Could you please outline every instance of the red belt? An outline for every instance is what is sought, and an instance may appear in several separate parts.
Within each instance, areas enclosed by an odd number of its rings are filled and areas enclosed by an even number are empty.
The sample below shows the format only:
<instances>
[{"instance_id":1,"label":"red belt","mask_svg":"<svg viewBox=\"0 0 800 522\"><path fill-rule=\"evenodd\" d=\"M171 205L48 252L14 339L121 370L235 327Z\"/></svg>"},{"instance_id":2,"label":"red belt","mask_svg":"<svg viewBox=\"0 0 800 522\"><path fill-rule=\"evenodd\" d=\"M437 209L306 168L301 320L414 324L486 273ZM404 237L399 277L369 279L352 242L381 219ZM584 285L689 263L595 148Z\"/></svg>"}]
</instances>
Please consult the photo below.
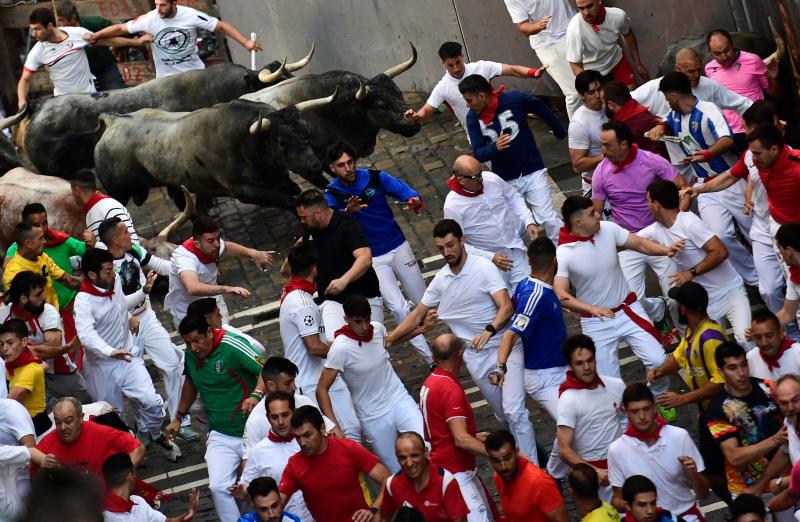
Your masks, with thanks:
<instances>
[{"instance_id":1,"label":"red belt","mask_svg":"<svg viewBox=\"0 0 800 522\"><path fill-rule=\"evenodd\" d=\"M608 469L608 463L607 459L600 459L602 460L587 461L588 464L594 467L606 470Z\"/></svg>"},{"instance_id":2,"label":"red belt","mask_svg":"<svg viewBox=\"0 0 800 522\"><path fill-rule=\"evenodd\" d=\"M635 293L631 291L625 299L623 303L616 307L611 309L614 313L621 311L627 315L634 323L644 330L652 335L657 341L663 345L667 341L661 333L653 325L650 321L635 313L629 306L637 301L637 297ZM593 317L592 315L583 313L579 315L583 318L589 318Z\"/></svg>"},{"instance_id":3,"label":"red belt","mask_svg":"<svg viewBox=\"0 0 800 522\"><path fill-rule=\"evenodd\" d=\"M678 516L683 517L687 515L692 515L696 516L699 522L707 522L703 514L696 503L691 506L692 507L683 513Z\"/></svg>"}]
</instances>

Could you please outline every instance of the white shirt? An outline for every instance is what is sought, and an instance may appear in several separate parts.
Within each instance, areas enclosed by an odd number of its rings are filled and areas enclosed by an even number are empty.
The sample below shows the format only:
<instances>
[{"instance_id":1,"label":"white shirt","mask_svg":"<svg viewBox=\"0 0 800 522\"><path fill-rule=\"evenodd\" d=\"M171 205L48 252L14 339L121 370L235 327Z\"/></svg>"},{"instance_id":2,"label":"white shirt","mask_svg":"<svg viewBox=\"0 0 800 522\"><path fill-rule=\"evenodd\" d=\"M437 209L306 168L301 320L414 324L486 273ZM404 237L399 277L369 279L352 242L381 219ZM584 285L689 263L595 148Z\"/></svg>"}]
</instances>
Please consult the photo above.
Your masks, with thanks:
<instances>
[{"instance_id":1,"label":"white shirt","mask_svg":"<svg viewBox=\"0 0 800 522\"><path fill-rule=\"evenodd\" d=\"M770 233L770 216L767 195L757 168L754 163L752 153L749 149L745 151L744 162L748 170L748 177L752 182L752 191L751 196L753 204L751 229L749 233L751 241L757 241L772 246L773 242Z\"/></svg>"},{"instance_id":2,"label":"white shirt","mask_svg":"<svg viewBox=\"0 0 800 522\"><path fill-rule=\"evenodd\" d=\"M130 501L134 504L130 512L122 513L116 513L108 511L103 511L103 516L104 522L164 522L166 519L166 515L150 507L142 497L135 495L130 495Z\"/></svg>"},{"instance_id":3,"label":"white shirt","mask_svg":"<svg viewBox=\"0 0 800 522\"><path fill-rule=\"evenodd\" d=\"M659 506L677 515L684 513L694 505L696 501L691 480L684 470L678 458L686 455L695 461L698 473L705 469L704 461L691 437L686 430L676 426L666 425L661 428L660 436L652 447L637 438L624 435L611 443L608 452L608 476L611 486L621 488L627 478L634 475L642 475L650 479L656 485Z\"/></svg>"},{"instance_id":4,"label":"white shirt","mask_svg":"<svg viewBox=\"0 0 800 522\"><path fill-rule=\"evenodd\" d=\"M6 377L6 373L5 362L0 358L0 399L5 399L8 394Z\"/></svg>"},{"instance_id":5,"label":"white shirt","mask_svg":"<svg viewBox=\"0 0 800 522\"><path fill-rule=\"evenodd\" d=\"M784 424L787 428L788 436L788 452L791 463L793 466L800 458L800 436L798 436L794 423L794 418L784 418Z\"/></svg>"},{"instance_id":6,"label":"white shirt","mask_svg":"<svg viewBox=\"0 0 800 522\"><path fill-rule=\"evenodd\" d=\"M497 307L492 297L496 292L508 289L496 266L486 259L478 256L465 254L467 259L459 274L453 274L449 265L445 265L434 277L424 293L421 301L425 306L437 308L439 318L444 321L456 336L465 340L469 340L484 331L486 325L493 321L497 312ZM499 345L499 340L502 336L499 332L490 339L489 344Z\"/></svg>"},{"instance_id":7,"label":"white shirt","mask_svg":"<svg viewBox=\"0 0 800 522\"><path fill-rule=\"evenodd\" d=\"M741 115L752 105L753 101L732 91L704 76L700 76L698 86L692 88L693 94L699 99L712 103L722 109L734 110ZM671 110L663 94L659 90L660 81L664 77L659 77L643 84L631 92L631 97L649 110L654 115L664 119Z\"/></svg>"},{"instance_id":8,"label":"white shirt","mask_svg":"<svg viewBox=\"0 0 800 522\"><path fill-rule=\"evenodd\" d=\"M679 212L675 222L672 227L668 228L661 224L656 222L641 230L638 235L652 240L665 246L669 246L680 240L685 240L685 245L683 251L678 253L672 258L683 272L699 264L707 255L702 246L715 236L708 226L696 215L691 212ZM722 263L713 269L695 277L694 281L701 285L706 289L710 303L721 299L730 291L743 285L743 280L733 267L729 260L725 259Z\"/></svg>"},{"instance_id":9,"label":"white shirt","mask_svg":"<svg viewBox=\"0 0 800 522\"><path fill-rule=\"evenodd\" d=\"M237 328L227 323L222 323L222 329L228 332L231 332L242 337L250 343L252 347L256 349L262 355L266 355L266 349L264 345L259 341L253 337Z\"/></svg>"},{"instance_id":10,"label":"white shirt","mask_svg":"<svg viewBox=\"0 0 800 522\"><path fill-rule=\"evenodd\" d=\"M90 230L94 235L96 240L100 241L98 232L100 224L105 220L110 218L117 217L125 223L131 235L133 243L139 245L139 240L138 233L136 232L133 221L125 206L118 201L110 197L106 197L97 201L86 213L86 228Z\"/></svg>"},{"instance_id":11,"label":"white shirt","mask_svg":"<svg viewBox=\"0 0 800 522\"><path fill-rule=\"evenodd\" d=\"M600 139L600 134L601 126L609 120L603 110L591 110L582 104L574 113L570 121L568 129L568 147L572 149L588 151L588 156L591 157L601 154ZM594 169L591 171L582 172L581 175L587 178L591 179Z\"/></svg>"},{"instance_id":12,"label":"white shirt","mask_svg":"<svg viewBox=\"0 0 800 522\"><path fill-rule=\"evenodd\" d=\"M49 303L45 303L43 312L38 317L36 323L36 327L32 332L30 324L23 320L28 326L28 330L29 334L28 338L30 343L35 344L41 344L45 342L45 338L44 333L51 331L63 331L61 317L58 311ZM0 308L0 323L4 323L10 318L11 306ZM74 370L76 367L67 353L62 355L68 366ZM53 365L48 365L47 373L52 374L54 373Z\"/></svg>"},{"instance_id":13,"label":"white shirt","mask_svg":"<svg viewBox=\"0 0 800 522\"><path fill-rule=\"evenodd\" d=\"M557 426L565 426L574 429L573 449L585 460L590 461L606 459L609 447L623 432L623 417L621 411L621 399L626 384L620 379L607 376L601 376L604 385L590 390L567 389L559 396L557 407Z\"/></svg>"},{"instance_id":14,"label":"white shirt","mask_svg":"<svg viewBox=\"0 0 800 522\"><path fill-rule=\"evenodd\" d=\"M583 20L580 14L575 14L567 26L566 37L566 60L572 63L582 63L584 69L597 71L603 75L607 75L624 57L618 40L621 35L627 35L630 31L630 19L624 10L612 7L605 7L606 13L603 23L598 26L599 31L595 32L592 25Z\"/></svg>"},{"instance_id":15,"label":"white shirt","mask_svg":"<svg viewBox=\"0 0 800 522\"><path fill-rule=\"evenodd\" d=\"M28 435L36 436L32 420L25 407L15 400L7 399L0 399L0 458L0 520L9 520L16 519L21 512L23 501L29 490L29 474L30 454L27 448L20 445L19 440Z\"/></svg>"},{"instance_id":16,"label":"white shirt","mask_svg":"<svg viewBox=\"0 0 800 522\"><path fill-rule=\"evenodd\" d=\"M150 308L150 296L143 291L147 281L145 270L151 270L162 276L169 275L170 262L151 255L142 247L136 245L134 249L138 249L139 258L130 251L125 252L122 258L114 260L115 271L123 289L130 312L134 315L138 315ZM106 249L108 247L99 241L95 247Z\"/></svg>"},{"instance_id":17,"label":"white shirt","mask_svg":"<svg viewBox=\"0 0 800 522\"><path fill-rule=\"evenodd\" d=\"M178 5L175 17L163 18L158 14L157 10L153 10L127 23L128 33L146 32L154 36L154 41L150 44L156 68L156 77L160 78L187 71L206 68L204 64L198 55L196 41L198 28L214 33L219 19L189 7Z\"/></svg>"},{"instance_id":18,"label":"white shirt","mask_svg":"<svg viewBox=\"0 0 800 522\"><path fill-rule=\"evenodd\" d=\"M189 304L206 296L193 296L189 294L180 278L180 273L187 271L196 273L199 282L211 285L217 285L218 264L213 262L206 264L201 262L198 257L180 244L173 252L170 260L169 283L169 291L164 301L164 307L170 310L177 325L185 317ZM221 294L214 297L222 314L224 322L227 322L227 307ZM224 240L220 239L220 247L219 256L223 255L225 248Z\"/></svg>"},{"instance_id":19,"label":"white shirt","mask_svg":"<svg viewBox=\"0 0 800 522\"><path fill-rule=\"evenodd\" d=\"M93 361L99 361L108 360L112 352L117 349L124 349L133 350L135 347L129 327L129 320L130 316L124 294L120 285L120 279L115 277L115 288L111 298L104 296L97 296L84 292L78 292L74 300L74 307L73 311L77 333L85 350L86 357ZM132 352L133 356L139 354Z\"/></svg>"},{"instance_id":20,"label":"white shirt","mask_svg":"<svg viewBox=\"0 0 800 522\"><path fill-rule=\"evenodd\" d=\"M303 337L318 334L321 341L325 342L325 333L320 311L311 294L299 289L288 293L281 304L279 314L280 334L285 356L297 366L299 370L295 380L297 386L301 389L305 387L310 389L316 387L324 364L324 358L310 354L303 341Z\"/></svg>"},{"instance_id":21,"label":"white shirt","mask_svg":"<svg viewBox=\"0 0 800 522\"><path fill-rule=\"evenodd\" d=\"M467 243L472 246L487 252L483 257L491 258L495 253L505 248L527 250L520 236L520 229L535 223L532 213L519 193L514 187L492 172L483 171L483 194L473 197L465 196L452 191L447 194L443 208L444 219L453 219L461 226Z\"/></svg>"},{"instance_id":22,"label":"white shirt","mask_svg":"<svg viewBox=\"0 0 800 522\"><path fill-rule=\"evenodd\" d=\"M289 458L301 450L295 438L288 442L277 442L265 437L251 448L240 480L243 485L247 486L255 479L261 477L271 477L280 485L282 474L288 462ZM303 521L312 521L313 519L305 503L302 491L297 490L288 500L284 510L296 515Z\"/></svg>"},{"instance_id":23,"label":"white shirt","mask_svg":"<svg viewBox=\"0 0 800 522\"><path fill-rule=\"evenodd\" d=\"M401 396L409 394L391 365L388 352L384 346L387 333L385 327L380 323L372 321L373 335L371 342L360 342L343 335L337 336L330 348L325 364L325 368L336 370L340 373L350 392L356 414L360 422L370 421L387 415Z\"/></svg>"},{"instance_id":24,"label":"white shirt","mask_svg":"<svg viewBox=\"0 0 800 522\"><path fill-rule=\"evenodd\" d=\"M629 232L618 225L608 221L600 221L600 229L593 237L593 241L581 241L559 245L557 249L558 270L556 276L567 278L575 288L577 299L589 304L602 307L614 308L622 304L631 291L630 287L621 269L617 253L617 247L622 247L627 240Z\"/></svg>"},{"instance_id":25,"label":"white shirt","mask_svg":"<svg viewBox=\"0 0 800 522\"><path fill-rule=\"evenodd\" d=\"M47 69L54 87L54 96L72 93L91 93L96 92L85 49L90 44L82 38L84 34L91 34L90 30L80 27L58 27L67 35L66 39L56 43L44 42L37 42L28 54L25 61L24 68L31 73L35 72L43 66Z\"/></svg>"},{"instance_id":26,"label":"white shirt","mask_svg":"<svg viewBox=\"0 0 800 522\"><path fill-rule=\"evenodd\" d=\"M534 49L548 47L564 41L568 24L576 12L568 0L505 0L506 7L514 25L523 22L537 22L544 16L552 16L546 29L534 35L529 36L530 45Z\"/></svg>"},{"instance_id":27,"label":"white shirt","mask_svg":"<svg viewBox=\"0 0 800 522\"><path fill-rule=\"evenodd\" d=\"M776 367L771 370L760 354L760 349L755 349L747 351L747 359L751 377L772 381L777 381L782 375L793 374L800 375L800 344L794 342L791 347L784 352L778 361L780 366Z\"/></svg>"},{"instance_id":28,"label":"white shirt","mask_svg":"<svg viewBox=\"0 0 800 522\"><path fill-rule=\"evenodd\" d=\"M466 129L466 119L469 109L462 95L459 91L458 86L464 78L473 74L479 74L489 81L493 78L502 74L502 64L490 61L477 61L464 64L465 68L462 78L455 78L446 72L442 78L436 85L432 91L426 103L434 108L439 107L442 103L446 103L450 108L461 125Z\"/></svg>"}]
</instances>

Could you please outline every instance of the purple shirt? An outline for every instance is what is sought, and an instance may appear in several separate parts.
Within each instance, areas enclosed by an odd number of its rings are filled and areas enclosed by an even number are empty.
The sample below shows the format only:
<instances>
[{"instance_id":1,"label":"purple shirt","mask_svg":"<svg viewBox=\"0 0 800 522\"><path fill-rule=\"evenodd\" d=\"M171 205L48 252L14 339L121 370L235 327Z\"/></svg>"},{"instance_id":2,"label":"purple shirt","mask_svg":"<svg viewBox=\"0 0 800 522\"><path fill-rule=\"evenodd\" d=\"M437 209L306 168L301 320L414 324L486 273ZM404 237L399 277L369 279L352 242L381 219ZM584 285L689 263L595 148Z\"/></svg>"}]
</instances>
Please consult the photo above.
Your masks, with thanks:
<instances>
[{"instance_id":1,"label":"purple shirt","mask_svg":"<svg viewBox=\"0 0 800 522\"><path fill-rule=\"evenodd\" d=\"M612 208L612 221L630 232L637 232L653 223L654 219L647 204L647 187L650 183L659 179L673 181L679 174L676 168L661 156L639 149L635 158L620 172L616 174L617 166L605 157L595 169L592 179L592 200L608 200Z\"/></svg>"}]
</instances>

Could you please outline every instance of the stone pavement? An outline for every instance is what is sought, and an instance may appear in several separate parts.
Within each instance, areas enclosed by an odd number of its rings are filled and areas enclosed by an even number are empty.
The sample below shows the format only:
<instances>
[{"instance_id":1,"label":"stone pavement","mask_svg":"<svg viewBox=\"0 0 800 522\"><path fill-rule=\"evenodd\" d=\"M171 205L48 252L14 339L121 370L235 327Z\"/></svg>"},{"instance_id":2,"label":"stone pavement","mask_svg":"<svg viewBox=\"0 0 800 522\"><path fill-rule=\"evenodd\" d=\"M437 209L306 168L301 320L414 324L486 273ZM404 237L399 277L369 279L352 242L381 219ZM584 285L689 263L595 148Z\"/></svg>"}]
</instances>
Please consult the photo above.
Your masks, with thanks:
<instances>
[{"instance_id":1,"label":"stone pavement","mask_svg":"<svg viewBox=\"0 0 800 522\"><path fill-rule=\"evenodd\" d=\"M359 166L383 169L405 181L420 192L427 206L420 214L404 213L399 203L394 209L399 222L429 279L443 263L433 244L431 232L436 221L441 218L443 199L447 193L446 181L455 157L470 152L464 131L449 114L437 114L423 126L419 135L409 139L386 132L381 133L373 156L359 160ZM220 264L222 283L249 288L254 293L250 299L226 298L235 325L243 328L263 342L270 354L282 353L277 321L278 300L283 283L278 268L287 251L302 231L294 216L286 211L241 204L229 198L221 198L212 213L224 226L224 238L260 249L276 251L276 266L264 272L258 271L254 265L234 259L223 259ZM197 486L202 492L199 515L194 520L216 520L207 485L207 472L203 458L205 448L202 442L180 443L185 457L175 465L164 460L151 448L139 475L160 488L175 493L175 499L163 507L169 517L182 513L186 505L187 490ZM564 197L578 192L581 184L569 165L566 141L558 141L539 120L530 120L553 181L554 201L558 210ZM154 190L146 204L139 208L130 207L136 226L145 237L150 237L167 223L176 211L163 192ZM408 344L392 350L392 364L414 398L429 370ZM461 379L474 408L478 429L484 432L498 427L498 422L464 369ZM529 407L539 443L550 449L555 428L554 420L530 400ZM623 378L628 382L644 379L643 367L626 347L620 353ZM696 434L696 410L688 408L681 411L678 423ZM492 493L496 495L488 463L485 459L479 459L480 474ZM162 280L154 293L155 308L160 311L167 282ZM409 106L418 107L426 100L421 94L408 94ZM168 313L160 312L159 316L169 331L176 330ZM173 240L182 240L189 236L190 225L185 225ZM578 331L578 321L573 317L568 317L570 333ZM722 520L723 509L711 513L709 521ZM438 326L432 336L446 330L443 326ZM679 389L683 384L676 378L672 384ZM579 519L571 504L571 518ZM393 327L393 320L387 316L387 327ZM160 380L155 369L151 368L154 377ZM182 344L175 334L175 344ZM562 120L566 126L566 116L561 114Z\"/></svg>"}]
</instances>

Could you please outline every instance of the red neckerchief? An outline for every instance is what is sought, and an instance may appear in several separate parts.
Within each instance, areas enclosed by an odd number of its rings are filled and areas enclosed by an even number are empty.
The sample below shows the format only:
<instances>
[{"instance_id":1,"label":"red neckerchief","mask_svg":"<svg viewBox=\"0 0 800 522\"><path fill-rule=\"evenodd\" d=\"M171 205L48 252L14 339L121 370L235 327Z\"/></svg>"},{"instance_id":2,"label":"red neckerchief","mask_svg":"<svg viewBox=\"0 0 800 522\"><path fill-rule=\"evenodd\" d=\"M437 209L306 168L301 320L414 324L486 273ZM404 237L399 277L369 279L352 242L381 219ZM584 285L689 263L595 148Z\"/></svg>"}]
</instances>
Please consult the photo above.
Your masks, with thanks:
<instances>
[{"instance_id":1,"label":"red neckerchief","mask_svg":"<svg viewBox=\"0 0 800 522\"><path fill-rule=\"evenodd\" d=\"M793 345L794 341L786 337L784 337L781 342L780 348L777 354L773 357L768 358L759 348L758 353L762 359L767 365L770 372L775 368L780 368L779 361L785 352Z\"/></svg>"},{"instance_id":2,"label":"red neckerchief","mask_svg":"<svg viewBox=\"0 0 800 522\"><path fill-rule=\"evenodd\" d=\"M481 195L483 192L483 185L482 182L480 188L477 192L472 192L468 191L461 186L458 181L455 177L450 177L447 182L448 188L454 192L463 196L470 197L475 197Z\"/></svg>"},{"instance_id":3,"label":"red neckerchief","mask_svg":"<svg viewBox=\"0 0 800 522\"><path fill-rule=\"evenodd\" d=\"M314 284L301 277L293 276L288 283L284 284L280 300L281 304L289 293L295 290L301 290L313 295L316 289Z\"/></svg>"},{"instance_id":4,"label":"red neckerchief","mask_svg":"<svg viewBox=\"0 0 800 522\"><path fill-rule=\"evenodd\" d=\"M615 166L614 173L619 173L626 167L635 160L638 152L638 144L632 144L628 154L621 163L617 164L612 161L610 162Z\"/></svg>"},{"instance_id":5,"label":"red neckerchief","mask_svg":"<svg viewBox=\"0 0 800 522\"><path fill-rule=\"evenodd\" d=\"M790 276L790 280L795 284L800 284L800 267L789 267Z\"/></svg>"},{"instance_id":6,"label":"red neckerchief","mask_svg":"<svg viewBox=\"0 0 800 522\"><path fill-rule=\"evenodd\" d=\"M70 236L63 232L50 228L48 228L48 232L45 238L44 248L49 248L58 246L65 242Z\"/></svg>"},{"instance_id":7,"label":"red neckerchief","mask_svg":"<svg viewBox=\"0 0 800 522\"><path fill-rule=\"evenodd\" d=\"M624 434L640 440L644 442L655 439L657 440L660 436L661 429L667 424L666 420L656 414L655 420L655 424L652 430L648 432L642 432L638 430L629 421Z\"/></svg>"},{"instance_id":8,"label":"red neckerchief","mask_svg":"<svg viewBox=\"0 0 800 522\"><path fill-rule=\"evenodd\" d=\"M39 364L43 362L39 357L35 355L26 347L16 359L12 361L5 360L5 365L9 376L13 377L15 369L31 363L35 363Z\"/></svg>"},{"instance_id":9,"label":"red neckerchief","mask_svg":"<svg viewBox=\"0 0 800 522\"><path fill-rule=\"evenodd\" d=\"M612 116L612 120L624 122L642 113L648 112L648 109L640 104L632 98L625 103L619 111Z\"/></svg>"},{"instance_id":10,"label":"red neckerchief","mask_svg":"<svg viewBox=\"0 0 800 522\"><path fill-rule=\"evenodd\" d=\"M295 440L295 436L291 435L285 438L280 436L276 434L270 429L268 432L268 440L278 443L289 443Z\"/></svg>"},{"instance_id":11,"label":"red neckerchief","mask_svg":"<svg viewBox=\"0 0 800 522\"><path fill-rule=\"evenodd\" d=\"M123 498L109 491L107 491L104 496L104 503L103 510L116 513L129 513L135 504L131 501Z\"/></svg>"},{"instance_id":12,"label":"red neckerchief","mask_svg":"<svg viewBox=\"0 0 800 522\"><path fill-rule=\"evenodd\" d=\"M110 196L105 195L99 192L100 191L95 191L86 203L84 204L83 209L84 213L88 213L91 208L97 203L101 200L106 199L110 199Z\"/></svg>"},{"instance_id":13,"label":"red neckerchief","mask_svg":"<svg viewBox=\"0 0 800 522\"><path fill-rule=\"evenodd\" d=\"M11 306L11 312L5 321L7 321L13 318L21 319L26 321L29 328L29 332L34 333L38 331L42 331L37 316L27 310L22 306L12 303Z\"/></svg>"},{"instance_id":14,"label":"red neckerchief","mask_svg":"<svg viewBox=\"0 0 800 522\"><path fill-rule=\"evenodd\" d=\"M595 242L593 236L580 236L572 234L568 229L563 225L559 231L558 242L558 246L575 242L589 241L594 244Z\"/></svg>"},{"instance_id":15,"label":"red neckerchief","mask_svg":"<svg viewBox=\"0 0 800 522\"><path fill-rule=\"evenodd\" d=\"M606 14L606 10L605 6L601 5L599 8L599 16L598 20L596 24L590 24L594 32L596 32L596 33L600 31L599 25L600 25L604 22Z\"/></svg>"},{"instance_id":16,"label":"red neckerchief","mask_svg":"<svg viewBox=\"0 0 800 522\"><path fill-rule=\"evenodd\" d=\"M344 335L347 337L358 341L358 345L361 346L363 342L369 342L373 339L374 328L371 324L365 336L361 337L356 334L349 325L345 324L343 327L336 331L335 330L334 336L337 337L340 335Z\"/></svg>"},{"instance_id":17,"label":"red neckerchief","mask_svg":"<svg viewBox=\"0 0 800 522\"><path fill-rule=\"evenodd\" d=\"M492 102L481 112L479 116L482 122L486 125L491 124L494 119L499 101L499 95L504 92L504 85L500 85L499 89L492 89L493 98Z\"/></svg>"},{"instance_id":18,"label":"red neckerchief","mask_svg":"<svg viewBox=\"0 0 800 522\"><path fill-rule=\"evenodd\" d=\"M212 258L204 253L196 246L192 237L184 241L181 245L190 252L196 256L201 263L206 264L218 263L218 260Z\"/></svg>"},{"instance_id":19,"label":"red neckerchief","mask_svg":"<svg viewBox=\"0 0 800 522\"><path fill-rule=\"evenodd\" d=\"M215 351L220 345L226 332L224 329L211 328L212 330L212 347L209 353L209 355ZM195 363L196 369L201 369L204 359L196 359Z\"/></svg>"},{"instance_id":20,"label":"red neckerchief","mask_svg":"<svg viewBox=\"0 0 800 522\"><path fill-rule=\"evenodd\" d=\"M569 389L576 389L581 390L586 389L590 389L596 385L605 386L599 375L596 374L595 379L590 383L586 383L578 379L577 378L572 370L568 370L566 373L566 377L559 387L559 397L565 391Z\"/></svg>"},{"instance_id":21,"label":"red neckerchief","mask_svg":"<svg viewBox=\"0 0 800 522\"><path fill-rule=\"evenodd\" d=\"M88 277L84 277L79 288L79 292L83 292L92 295L100 297L107 297L111 300L115 289L113 287L104 291L100 290L88 280Z\"/></svg>"},{"instance_id":22,"label":"red neckerchief","mask_svg":"<svg viewBox=\"0 0 800 522\"><path fill-rule=\"evenodd\" d=\"M638 522L633 516L630 512L626 512L623 518L624 522ZM661 514L663 510L660 506L656 508L655 519L659 520L661 516Z\"/></svg>"}]
</instances>

